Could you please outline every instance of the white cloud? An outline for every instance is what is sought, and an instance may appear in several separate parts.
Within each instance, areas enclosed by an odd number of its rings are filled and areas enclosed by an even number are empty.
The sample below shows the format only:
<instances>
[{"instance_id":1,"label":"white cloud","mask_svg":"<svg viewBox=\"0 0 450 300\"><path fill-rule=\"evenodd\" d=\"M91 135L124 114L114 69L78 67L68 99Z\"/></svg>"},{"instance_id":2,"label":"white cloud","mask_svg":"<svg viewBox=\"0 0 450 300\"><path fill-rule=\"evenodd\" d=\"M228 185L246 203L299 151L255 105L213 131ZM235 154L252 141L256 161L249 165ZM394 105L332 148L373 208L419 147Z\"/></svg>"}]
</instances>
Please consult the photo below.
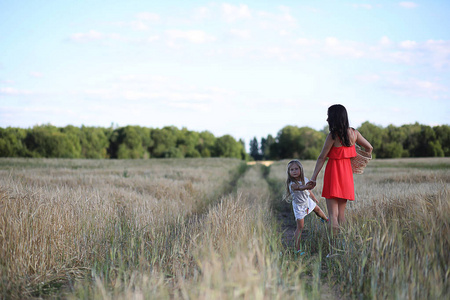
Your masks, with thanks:
<instances>
[{"instance_id":1,"label":"white cloud","mask_svg":"<svg viewBox=\"0 0 450 300\"><path fill-rule=\"evenodd\" d=\"M15 83L15 81L8 79L4 80L0 80L0 83L13 84Z\"/></svg>"},{"instance_id":2,"label":"white cloud","mask_svg":"<svg viewBox=\"0 0 450 300\"><path fill-rule=\"evenodd\" d=\"M85 89L78 97L83 97L87 101L92 98L98 101L106 101L111 105L117 101L119 103L126 101L127 105L138 105L146 110L157 107L161 109L173 108L188 109L195 111L210 111L219 104L235 94L231 91L214 87L199 87L183 83L182 79L178 78L158 76L123 75L108 82L109 86L104 88Z\"/></svg>"},{"instance_id":3,"label":"white cloud","mask_svg":"<svg viewBox=\"0 0 450 300\"><path fill-rule=\"evenodd\" d=\"M159 22L161 18L158 14L147 12L143 12L136 14L136 19L131 21L119 22L114 23L120 27L128 27L136 31L146 31L150 29L150 24Z\"/></svg>"},{"instance_id":4,"label":"white cloud","mask_svg":"<svg viewBox=\"0 0 450 300\"><path fill-rule=\"evenodd\" d=\"M144 31L149 29L149 26L144 22L140 20L136 21L134 21L130 22L130 25L133 30Z\"/></svg>"},{"instance_id":5,"label":"white cloud","mask_svg":"<svg viewBox=\"0 0 450 300\"><path fill-rule=\"evenodd\" d=\"M400 2L399 5L401 7L409 9L416 8L418 5L416 3L412 2L408 2L404 1L406 2Z\"/></svg>"},{"instance_id":6,"label":"white cloud","mask_svg":"<svg viewBox=\"0 0 450 300\"><path fill-rule=\"evenodd\" d=\"M156 22L160 21L161 18L160 17L158 14L147 12L141 12L136 15L136 18L139 20L147 21Z\"/></svg>"},{"instance_id":7,"label":"white cloud","mask_svg":"<svg viewBox=\"0 0 450 300\"><path fill-rule=\"evenodd\" d=\"M166 30L167 37L172 41L177 40L184 40L189 42L198 44L202 43L215 41L217 39L213 36L208 34L204 31L200 30Z\"/></svg>"},{"instance_id":8,"label":"white cloud","mask_svg":"<svg viewBox=\"0 0 450 300\"><path fill-rule=\"evenodd\" d=\"M207 7L199 7L194 10L193 18L197 20L202 20L211 18L212 14L211 10Z\"/></svg>"},{"instance_id":9,"label":"white cloud","mask_svg":"<svg viewBox=\"0 0 450 300\"><path fill-rule=\"evenodd\" d=\"M236 36L242 39L246 39L250 38L251 34L250 30L242 29L230 29L229 33L234 36Z\"/></svg>"},{"instance_id":10,"label":"white cloud","mask_svg":"<svg viewBox=\"0 0 450 300\"><path fill-rule=\"evenodd\" d=\"M432 65L435 67L440 68L447 66L450 66L450 41L441 40L435 41L437 40L429 40L425 42L423 46L426 51L430 53L430 57L432 61Z\"/></svg>"},{"instance_id":11,"label":"white cloud","mask_svg":"<svg viewBox=\"0 0 450 300\"><path fill-rule=\"evenodd\" d=\"M400 47L406 49L411 50L416 48L418 44L417 42L413 41L406 40L408 41L404 41L400 42Z\"/></svg>"},{"instance_id":12,"label":"white cloud","mask_svg":"<svg viewBox=\"0 0 450 300\"><path fill-rule=\"evenodd\" d=\"M390 40L387 36L383 36L380 40L380 44L384 46L389 46L391 45L391 41Z\"/></svg>"},{"instance_id":13,"label":"white cloud","mask_svg":"<svg viewBox=\"0 0 450 300\"><path fill-rule=\"evenodd\" d=\"M188 102L182 102L178 103L171 104L169 105L176 108L187 109L192 109L197 111L201 111L205 112L209 110L207 106L203 104L194 103Z\"/></svg>"},{"instance_id":14,"label":"white cloud","mask_svg":"<svg viewBox=\"0 0 450 300\"><path fill-rule=\"evenodd\" d=\"M73 34L70 36L70 40L77 42L87 42L91 41L110 40L120 40L123 38L118 34L113 33L111 34L105 34L95 30L91 30L86 33L77 33Z\"/></svg>"},{"instance_id":15,"label":"white cloud","mask_svg":"<svg viewBox=\"0 0 450 300\"><path fill-rule=\"evenodd\" d=\"M94 30L90 30L89 32L85 33L78 33L72 34L71 39L71 40L79 42L82 42L92 40L99 40L104 38L104 34Z\"/></svg>"},{"instance_id":16,"label":"white cloud","mask_svg":"<svg viewBox=\"0 0 450 300\"><path fill-rule=\"evenodd\" d=\"M374 7L370 4L353 4L353 7L358 8L360 8L369 9L369 10L373 8Z\"/></svg>"},{"instance_id":17,"label":"white cloud","mask_svg":"<svg viewBox=\"0 0 450 300\"><path fill-rule=\"evenodd\" d=\"M364 49L364 45L353 41L341 41L334 37L329 37L325 39L325 52L332 55L357 58L363 57L365 53Z\"/></svg>"},{"instance_id":18,"label":"white cloud","mask_svg":"<svg viewBox=\"0 0 450 300\"><path fill-rule=\"evenodd\" d=\"M450 98L447 96L448 88L438 82L430 80L424 79L399 77L400 76L389 76L383 79L383 86L395 94L411 98L417 98L436 99L434 100L442 99L446 99Z\"/></svg>"},{"instance_id":19,"label":"white cloud","mask_svg":"<svg viewBox=\"0 0 450 300\"><path fill-rule=\"evenodd\" d=\"M147 12L142 12L137 14L135 20L128 21L114 22L113 24L120 27L125 28L131 28L132 30L139 31L146 31L151 29L150 25L156 23L160 21L160 16L156 14Z\"/></svg>"},{"instance_id":20,"label":"white cloud","mask_svg":"<svg viewBox=\"0 0 450 300\"><path fill-rule=\"evenodd\" d=\"M311 46L317 44L317 41L315 40L303 38L300 38L296 40L295 43L302 46Z\"/></svg>"},{"instance_id":21,"label":"white cloud","mask_svg":"<svg viewBox=\"0 0 450 300\"><path fill-rule=\"evenodd\" d=\"M276 30L278 31L283 30L287 31L289 29L293 29L297 27L297 21L292 15L289 7L283 6L278 7L279 13L275 12L271 12L261 11L257 12L259 27L264 30Z\"/></svg>"},{"instance_id":22,"label":"white cloud","mask_svg":"<svg viewBox=\"0 0 450 300\"><path fill-rule=\"evenodd\" d=\"M450 66L450 41L440 40L439 41L433 40L429 40L425 42L409 41L410 40L400 42L394 47L387 49L373 47L372 51L372 57L385 61L404 64L417 65L423 64L432 66L436 68L441 68L446 66Z\"/></svg>"},{"instance_id":23,"label":"white cloud","mask_svg":"<svg viewBox=\"0 0 450 300\"><path fill-rule=\"evenodd\" d=\"M160 39L160 36L156 35L152 36L150 36L144 40L147 42L154 42Z\"/></svg>"},{"instance_id":24,"label":"white cloud","mask_svg":"<svg viewBox=\"0 0 450 300\"><path fill-rule=\"evenodd\" d=\"M252 17L252 15L248 6L243 4L241 4L237 6L231 5L233 4L224 3L221 7L222 15L226 22L233 22L240 19L248 19Z\"/></svg>"},{"instance_id":25,"label":"white cloud","mask_svg":"<svg viewBox=\"0 0 450 300\"><path fill-rule=\"evenodd\" d=\"M362 82L368 83L372 83L377 82L382 78L377 74L364 74L356 76L356 79Z\"/></svg>"},{"instance_id":26,"label":"white cloud","mask_svg":"<svg viewBox=\"0 0 450 300\"><path fill-rule=\"evenodd\" d=\"M43 77L43 74L40 72L33 71L29 73L30 76L35 78L39 78Z\"/></svg>"},{"instance_id":27,"label":"white cloud","mask_svg":"<svg viewBox=\"0 0 450 300\"><path fill-rule=\"evenodd\" d=\"M0 96L9 96L28 95L32 95L33 93L33 92L26 90L19 90L15 88L9 87L4 87L0 88Z\"/></svg>"}]
</instances>

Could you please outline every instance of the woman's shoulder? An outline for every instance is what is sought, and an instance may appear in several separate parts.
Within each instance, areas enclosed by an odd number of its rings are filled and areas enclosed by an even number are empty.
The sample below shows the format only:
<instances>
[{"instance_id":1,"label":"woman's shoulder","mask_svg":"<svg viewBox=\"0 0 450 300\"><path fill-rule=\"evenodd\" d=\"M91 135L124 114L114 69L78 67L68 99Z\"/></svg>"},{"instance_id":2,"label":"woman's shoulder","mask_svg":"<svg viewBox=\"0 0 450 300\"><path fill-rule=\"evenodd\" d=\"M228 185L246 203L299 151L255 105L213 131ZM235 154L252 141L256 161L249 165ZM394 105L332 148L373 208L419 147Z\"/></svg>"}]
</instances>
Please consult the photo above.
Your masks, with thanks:
<instances>
[{"instance_id":1,"label":"woman's shoulder","mask_svg":"<svg viewBox=\"0 0 450 300\"><path fill-rule=\"evenodd\" d=\"M351 146L352 146L356 143L357 139L357 135L358 131L354 128L353 127L349 127L348 132L349 137Z\"/></svg>"}]
</instances>

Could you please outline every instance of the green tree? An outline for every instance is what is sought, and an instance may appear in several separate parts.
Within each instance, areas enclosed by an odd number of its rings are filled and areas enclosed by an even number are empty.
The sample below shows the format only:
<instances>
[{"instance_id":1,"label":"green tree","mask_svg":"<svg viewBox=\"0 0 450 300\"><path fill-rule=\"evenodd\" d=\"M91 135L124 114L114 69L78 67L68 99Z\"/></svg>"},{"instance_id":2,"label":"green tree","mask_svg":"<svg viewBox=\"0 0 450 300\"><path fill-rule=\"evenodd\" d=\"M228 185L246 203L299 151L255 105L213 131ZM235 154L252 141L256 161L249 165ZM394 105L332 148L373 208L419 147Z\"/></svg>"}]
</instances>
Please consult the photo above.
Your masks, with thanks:
<instances>
[{"instance_id":1,"label":"green tree","mask_svg":"<svg viewBox=\"0 0 450 300\"><path fill-rule=\"evenodd\" d=\"M75 158L81 158L82 156L82 150L80 138L81 135L80 128L70 125L69 125L58 130L64 134L68 143L67 147L71 149L70 151L72 154L68 157Z\"/></svg>"},{"instance_id":2,"label":"green tree","mask_svg":"<svg viewBox=\"0 0 450 300\"><path fill-rule=\"evenodd\" d=\"M26 146L31 156L36 157L59 158L79 158L81 154L81 146L76 136L70 133L67 134L60 131L57 127L50 125L44 125L40 126L35 126L30 130L27 133L25 140Z\"/></svg>"},{"instance_id":3,"label":"green tree","mask_svg":"<svg viewBox=\"0 0 450 300\"><path fill-rule=\"evenodd\" d=\"M128 126L123 128L121 132L122 136L121 142L118 147L117 158L120 159L135 159L142 158L144 154L144 150L142 144L142 139L134 126Z\"/></svg>"},{"instance_id":4,"label":"green tree","mask_svg":"<svg viewBox=\"0 0 450 300\"><path fill-rule=\"evenodd\" d=\"M446 125L443 125L439 126L432 127L435 132L437 141L438 141L441 146L442 151L443 149L444 156L446 156L446 157L450 156L450 126Z\"/></svg>"},{"instance_id":5,"label":"green tree","mask_svg":"<svg viewBox=\"0 0 450 300\"><path fill-rule=\"evenodd\" d=\"M276 143L275 138L271 135L270 134L266 137L268 138L261 138L261 149L262 159L265 160L272 159L271 150L272 145Z\"/></svg>"},{"instance_id":6,"label":"green tree","mask_svg":"<svg viewBox=\"0 0 450 300\"><path fill-rule=\"evenodd\" d=\"M404 157L408 156L408 151L404 150L403 147L407 138L405 131L401 127L397 127L391 124L384 130L382 149L383 155L379 158L397 158Z\"/></svg>"},{"instance_id":7,"label":"green tree","mask_svg":"<svg viewBox=\"0 0 450 300\"><path fill-rule=\"evenodd\" d=\"M27 150L24 142L27 132L25 129L7 127L6 129L0 128L0 157L22 157L27 156Z\"/></svg>"},{"instance_id":8,"label":"green tree","mask_svg":"<svg viewBox=\"0 0 450 300\"><path fill-rule=\"evenodd\" d=\"M382 147L383 141L383 137L385 133L382 127L380 126L375 125L368 122L364 122L358 129L359 132L370 142L373 147L373 156L379 157L383 157Z\"/></svg>"},{"instance_id":9,"label":"green tree","mask_svg":"<svg viewBox=\"0 0 450 300\"><path fill-rule=\"evenodd\" d=\"M192 131L187 130L186 128L182 128L182 129L179 133L179 135L177 141L177 147L181 152L183 157L201 157L200 153L197 149L197 145L198 145L200 141L200 137L199 133Z\"/></svg>"},{"instance_id":10,"label":"green tree","mask_svg":"<svg viewBox=\"0 0 450 300\"><path fill-rule=\"evenodd\" d=\"M300 130L300 138L305 147L303 152L299 156L300 159L315 159L319 156L324 142L327 134L315 130L309 127L303 127L298 130Z\"/></svg>"},{"instance_id":11,"label":"green tree","mask_svg":"<svg viewBox=\"0 0 450 300\"><path fill-rule=\"evenodd\" d=\"M154 141L152 140L151 135L152 129L144 127L136 126L134 126L135 129L137 133L140 137L142 142L143 154L142 158L149 158L151 157L150 150L153 145L154 145Z\"/></svg>"},{"instance_id":12,"label":"green tree","mask_svg":"<svg viewBox=\"0 0 450 300\"><path fill-rule=\"evenodd\" d=\"M197 151L201 154L202 157L211 157L215 150L214 151L216 137L210 132L208 131L203 131L199 133L199 138L198 143L196 146Z\"/></svg>"},{"instance_id":13,"label":"green tree","mask_svg":"<svg viewBox=\"0 0 450 300\"><path fill-rule=\"evenodd\" d=\"M105 129L97 127L88 127L82 126L80 130L80 137L81 149L82 157L90 159L96 159L107 158L107 151L109 143L107 134Z\"/></svg>"},{"instance_id":14,"label":"green tree","mask_svg":"<svg viewBox=\"0 0 450 300\"><path fill-rule=\"evenodd\" d=\"M250 161L250 155L246 152L245 147L245 141L241 139L239 139L239 143L238 141L240 147L241 159L246 161Z\"/></svg>"},{"instance_id":15,"label":"green tree","mask_svg":"<svg viewBox=\"0 0 450 300\"><path fill-rule=\"evenodd\" d=\"M393 141L389 142L383 143L383 147L382 154L378 157L383 158L399 158L403 156L405 152L402 146L399 142Z\"/></svg>"},{"instance_id":16,"label":"green tree","mask_svg":"<svg viewBox=\"0 0 450 300\"><path fill-rule=\"evenodd\" d=\"M250 142L250 156L255 160L260 160L262 159L262 155L261 155L259 146L258 141L256 137L254 137Z\"/></svg>"},{"instance_id":17,"label":"green tree","mask_svg":"<svg viewBox=\"0 0 450 300\"><path fill-rule=\"evenodd\" d=\"M417 156L417 147L418 149L420 142L421 144L420 137L420 133L421 129L420 124L416 122L415 124L410 124L401 126L401 128L405 131L406 137L406 139L403 145L406 154L405 157L409 157L409 156L413 157Z\"/></svg>"},{"instance_id":18,"label":"green tree","mask_svg":"<svg viewBox=\"0 0 450 300\"><path fill-rule=\"evenodd\" d=\"M281 129L278 134L276 139L278 144L277 150L277 158L283 159L286 158L300 158L304 153L305 148L306 148L304 139L301 136L301 131L298 127L289 125Z\"/></svg>"},{"instance_id":19,"label":"green tree","mask_svg":"<svg viewBox=\"0 0 450 300\"><path fill-rule=\"evenodd\" d=\"M116 128L112 133L109 140L109 144L108 153L110 158L127 159L132 159L143 158L145 153L141 136L138 131L139 131L139 127L131 126L125 126L127 127Z\"/></svg>"},{"instance_id":20,"label":"green tree","mask_svg":"<svg viewBox=\"0 0 450 300\"><path fill-rule=\"evenodd\" d=\"M178 134L179 130L173 126L168 126L161 129L156 129L152 130L151 137L154 143L152 147L150 147L151 151L151 156L159 158L167 157L171 157L175 152L171 149L177 147Z\"/></svg>"},{"instance_id":21,"label":"green tree","mask_svg":"<svg viewBox=\"0 0 450 300\"><path fill-rule=\"evenodd\" d=\"M224 135L224 136L217 138L215 143L215 147L214 156L219 157L224 157L237 158L242 159L241 154L242 145L238 142L230 135Z\"/></svg>"}]
</instances>

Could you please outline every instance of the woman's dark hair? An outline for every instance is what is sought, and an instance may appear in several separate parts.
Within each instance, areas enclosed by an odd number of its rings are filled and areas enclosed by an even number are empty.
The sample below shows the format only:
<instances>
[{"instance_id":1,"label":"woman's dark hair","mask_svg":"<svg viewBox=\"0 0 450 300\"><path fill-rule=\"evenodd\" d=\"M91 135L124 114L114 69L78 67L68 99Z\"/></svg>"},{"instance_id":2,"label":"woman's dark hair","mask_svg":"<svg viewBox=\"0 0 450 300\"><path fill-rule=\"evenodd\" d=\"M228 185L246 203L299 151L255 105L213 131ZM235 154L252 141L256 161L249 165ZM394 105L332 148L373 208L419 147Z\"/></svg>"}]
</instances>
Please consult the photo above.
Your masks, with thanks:
<instances>
[{"instance_id":1,"label":"woman's dark hair","mask_svg":"<svg viewBox=\"0 0 450 300\"><path fill-rule=\"evenodd\" d=\"M328 108L328 119L329 129L333 139L339 137L342 144L347 147L351 146L350 140L348 136L348 131L349 125L347 112L344 106L339 104L335 104Z\"/></svg>"}]
</instances>

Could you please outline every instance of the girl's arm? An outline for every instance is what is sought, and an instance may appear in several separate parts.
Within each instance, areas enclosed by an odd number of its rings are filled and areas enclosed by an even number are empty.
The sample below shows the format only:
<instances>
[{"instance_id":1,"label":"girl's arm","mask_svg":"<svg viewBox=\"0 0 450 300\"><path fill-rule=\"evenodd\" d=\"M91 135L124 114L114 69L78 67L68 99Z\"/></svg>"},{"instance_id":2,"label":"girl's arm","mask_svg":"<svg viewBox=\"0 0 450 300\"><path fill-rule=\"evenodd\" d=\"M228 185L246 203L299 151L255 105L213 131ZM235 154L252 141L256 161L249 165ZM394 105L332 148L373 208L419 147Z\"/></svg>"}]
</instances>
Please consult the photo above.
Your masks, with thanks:
<instances>
[{"instance_id":1,"label":"girl's arm","mask_svg":"<svg viewBox=\"0 0 450 300\"><path fill-rule=\"evenodd\" d=\"M319 203L319 201L312 192L311 190L310 192L310 196L318 205Z\"/></svg>"},{"instance_id":2,"label":"girl's arm","mask_svg":"<svg viewBox=\"0 0 450 300\"><path fill-rule=\"evenodd\" d=\"M329 133L326 139L321 152L317 160L313 174L311 177L310 181L312 186L314 187L318 175L324 164L326 160L326 158L333 145L334 141L331 136L331 133Z\"/></svg>"},{"instance_id":3,"label":"girl's arm","mask_svg":"<svg viewBox=\"0 0 450 300\"><path fill-rule=\"evenodd\" d=\"M307 189L307 186L305 185L300 185L299 183L295 183L291 185L291 187L294 191L295 190L303 191Z\"/></svg>"}]
</instances>

